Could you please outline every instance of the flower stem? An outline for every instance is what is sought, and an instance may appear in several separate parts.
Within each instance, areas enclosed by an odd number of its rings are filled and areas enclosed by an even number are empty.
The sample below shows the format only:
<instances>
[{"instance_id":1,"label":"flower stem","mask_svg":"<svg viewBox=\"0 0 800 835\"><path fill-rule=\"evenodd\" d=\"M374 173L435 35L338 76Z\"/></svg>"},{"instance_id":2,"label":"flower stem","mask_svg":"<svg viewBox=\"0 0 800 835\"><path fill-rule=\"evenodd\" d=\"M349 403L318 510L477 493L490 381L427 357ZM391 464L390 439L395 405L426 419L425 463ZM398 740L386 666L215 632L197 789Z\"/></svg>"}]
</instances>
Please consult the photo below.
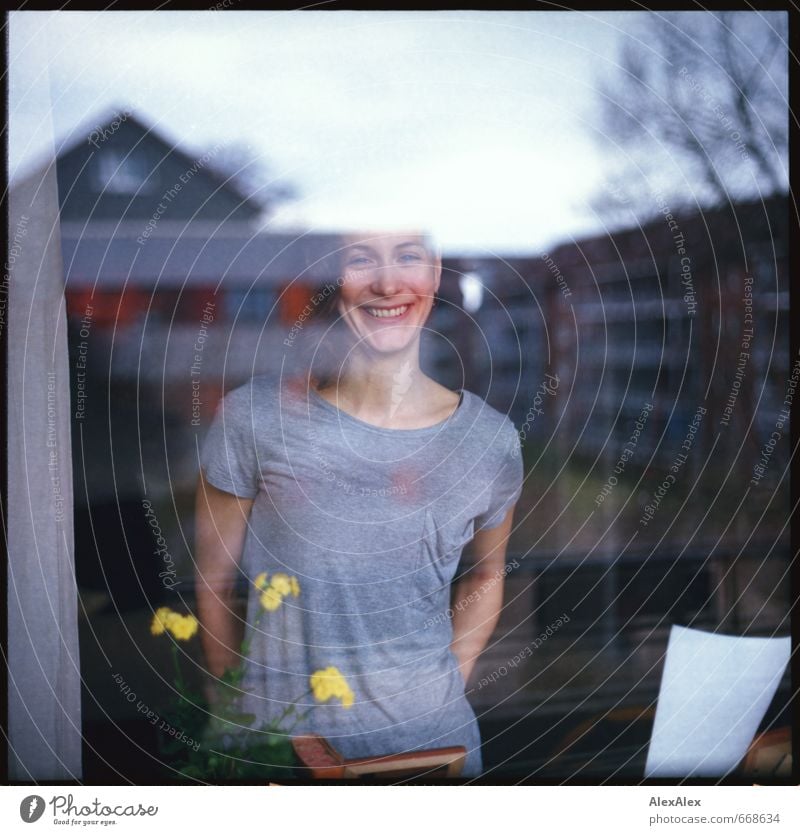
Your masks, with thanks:
<instances>
[{"instance_id":1,"label":"flower stem","mask_svg":"<svg viewBox=\"0 0 800 835\"><path fill-rule=\"evenodd\" d=\"M174 641L171 646L174 667L175 669L175 682L176 688L181 696L185 696L185 687L178 658L177 647Z\"/></svg>"},{"instance_id":2,"label":"flower stem","mask_svg":"<svg viewBox=\"0 0 800 835\"><path fill-rule=\"evenodd\" d=\"M302 713L297 714L295 721L284 733L288 736L294 729L298 723L300 721L306 717L310 712L310 710Z\"/></svg>"}]
</instances>

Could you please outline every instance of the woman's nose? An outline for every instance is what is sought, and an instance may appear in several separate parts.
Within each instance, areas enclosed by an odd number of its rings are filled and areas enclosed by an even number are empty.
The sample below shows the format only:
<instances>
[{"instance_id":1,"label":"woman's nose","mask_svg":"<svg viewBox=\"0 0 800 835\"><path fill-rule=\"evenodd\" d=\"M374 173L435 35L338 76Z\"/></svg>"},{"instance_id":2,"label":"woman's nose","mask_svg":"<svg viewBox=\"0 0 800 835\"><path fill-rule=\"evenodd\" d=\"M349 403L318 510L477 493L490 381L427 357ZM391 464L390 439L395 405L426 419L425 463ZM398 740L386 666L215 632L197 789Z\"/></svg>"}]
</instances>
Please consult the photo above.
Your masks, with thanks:
<instances>
[{"instance_id":1,"label":"woman's nose","mask_svg":"<svg viewBox=\"0 0 800 835\"><path fill-rule=\"evenodd\" d=\"M390 264L380 266L375 269L373 275L372 287L375 292L384 295L391 295L397 292L399 285L399 277L395 265Z\"/></svg>"}]
</instances>

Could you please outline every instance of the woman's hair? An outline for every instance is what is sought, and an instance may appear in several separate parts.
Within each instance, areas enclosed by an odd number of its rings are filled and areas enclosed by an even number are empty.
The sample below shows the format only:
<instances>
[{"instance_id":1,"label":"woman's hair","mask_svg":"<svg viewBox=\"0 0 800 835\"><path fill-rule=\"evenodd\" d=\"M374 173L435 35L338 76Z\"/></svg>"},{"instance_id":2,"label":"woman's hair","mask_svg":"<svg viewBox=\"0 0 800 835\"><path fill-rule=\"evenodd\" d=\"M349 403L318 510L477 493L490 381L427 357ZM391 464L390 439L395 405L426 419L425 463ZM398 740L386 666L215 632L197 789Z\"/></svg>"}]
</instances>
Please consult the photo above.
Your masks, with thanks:
<instances>
[{"instance_id":1,"label":"woman's hair","mask_svg":"<svg viewBox=\"0 0 800 835\"><path fill-rule=\"evenodd\" d=\"M304 385L323 386L336 378L349 348L346 323L342 321L337 308L342 281L343 269L342 259L345 242L344 234L329 238L325 252L315 257L313 263L308 264L308 271L319 277L320 281L311 292L304 320L295 324L299 332L295 339L298 351L298 371Z\"/></svg>"}]
</instances>

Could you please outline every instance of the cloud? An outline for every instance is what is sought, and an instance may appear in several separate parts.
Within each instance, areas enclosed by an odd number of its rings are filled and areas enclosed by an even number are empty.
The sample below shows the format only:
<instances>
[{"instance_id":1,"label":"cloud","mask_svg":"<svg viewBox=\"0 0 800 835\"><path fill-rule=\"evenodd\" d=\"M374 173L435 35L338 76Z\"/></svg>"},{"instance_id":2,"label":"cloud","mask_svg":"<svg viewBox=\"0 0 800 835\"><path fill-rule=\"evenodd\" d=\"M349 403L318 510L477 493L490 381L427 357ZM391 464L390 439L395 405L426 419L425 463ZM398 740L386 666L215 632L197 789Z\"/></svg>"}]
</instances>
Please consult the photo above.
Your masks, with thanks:
<instances>
[{"instance_id":1,"label":"cloud","mask_svg":"<svg viewBox=\"0 0 800 835\"><path fill-rule=\"evenodd\" d=\"M281 222L333 227L357 224L370 217L401 218L420 213L443 232L443 239L492 246L526 245L546 228L575 221L571 201L585 190L598 161L594 149L580 139L580 113L592 91L588 68L592 54L611 55L615 37L612 25L581 14L455 12L247 12L230 13L176 12L56 12L50 52L56 134L64 135L97 113L130 105L195 154L226 140L247 141L262 154L276 176L295 183L303 199L282 213ZM13 112L22 120L23 107Z\"/></svg>"}]
</instances>

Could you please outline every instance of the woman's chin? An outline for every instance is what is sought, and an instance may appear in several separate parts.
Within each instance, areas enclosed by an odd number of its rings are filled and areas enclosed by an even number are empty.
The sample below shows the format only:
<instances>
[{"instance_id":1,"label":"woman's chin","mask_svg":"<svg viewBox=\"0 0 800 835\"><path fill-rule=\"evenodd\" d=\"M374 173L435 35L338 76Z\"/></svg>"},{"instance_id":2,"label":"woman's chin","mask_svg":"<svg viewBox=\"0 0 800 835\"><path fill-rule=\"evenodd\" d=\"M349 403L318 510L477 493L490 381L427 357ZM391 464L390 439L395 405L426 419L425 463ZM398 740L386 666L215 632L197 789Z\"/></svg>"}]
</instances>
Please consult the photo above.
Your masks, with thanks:
<instances>
[{"instance_id":1,"label":"woman's chin","mask_svg":"<svg viewBox=\"0 0 800 835\"><path fill-rule=\"evenodd\" d=\"M407 335L385 333L383 334L372 334L363 338L362 344L372 352L383 355L399 353L408 350L415 340Z\"/></svg>"},{"instance_id":2,"label":"woman's chin","mask_svg":"<svg viewBox=\"0 0 800 835\"><path fill-rule=\"evenodd\" d=\"M385 325L373 328L355 327L351 325L350 330L355 341L354 345L365 349L369 352L383 355L403 352L409 349L420 337L420 327L398 326L394 327Z\"/></svg>"}]
</instances>

